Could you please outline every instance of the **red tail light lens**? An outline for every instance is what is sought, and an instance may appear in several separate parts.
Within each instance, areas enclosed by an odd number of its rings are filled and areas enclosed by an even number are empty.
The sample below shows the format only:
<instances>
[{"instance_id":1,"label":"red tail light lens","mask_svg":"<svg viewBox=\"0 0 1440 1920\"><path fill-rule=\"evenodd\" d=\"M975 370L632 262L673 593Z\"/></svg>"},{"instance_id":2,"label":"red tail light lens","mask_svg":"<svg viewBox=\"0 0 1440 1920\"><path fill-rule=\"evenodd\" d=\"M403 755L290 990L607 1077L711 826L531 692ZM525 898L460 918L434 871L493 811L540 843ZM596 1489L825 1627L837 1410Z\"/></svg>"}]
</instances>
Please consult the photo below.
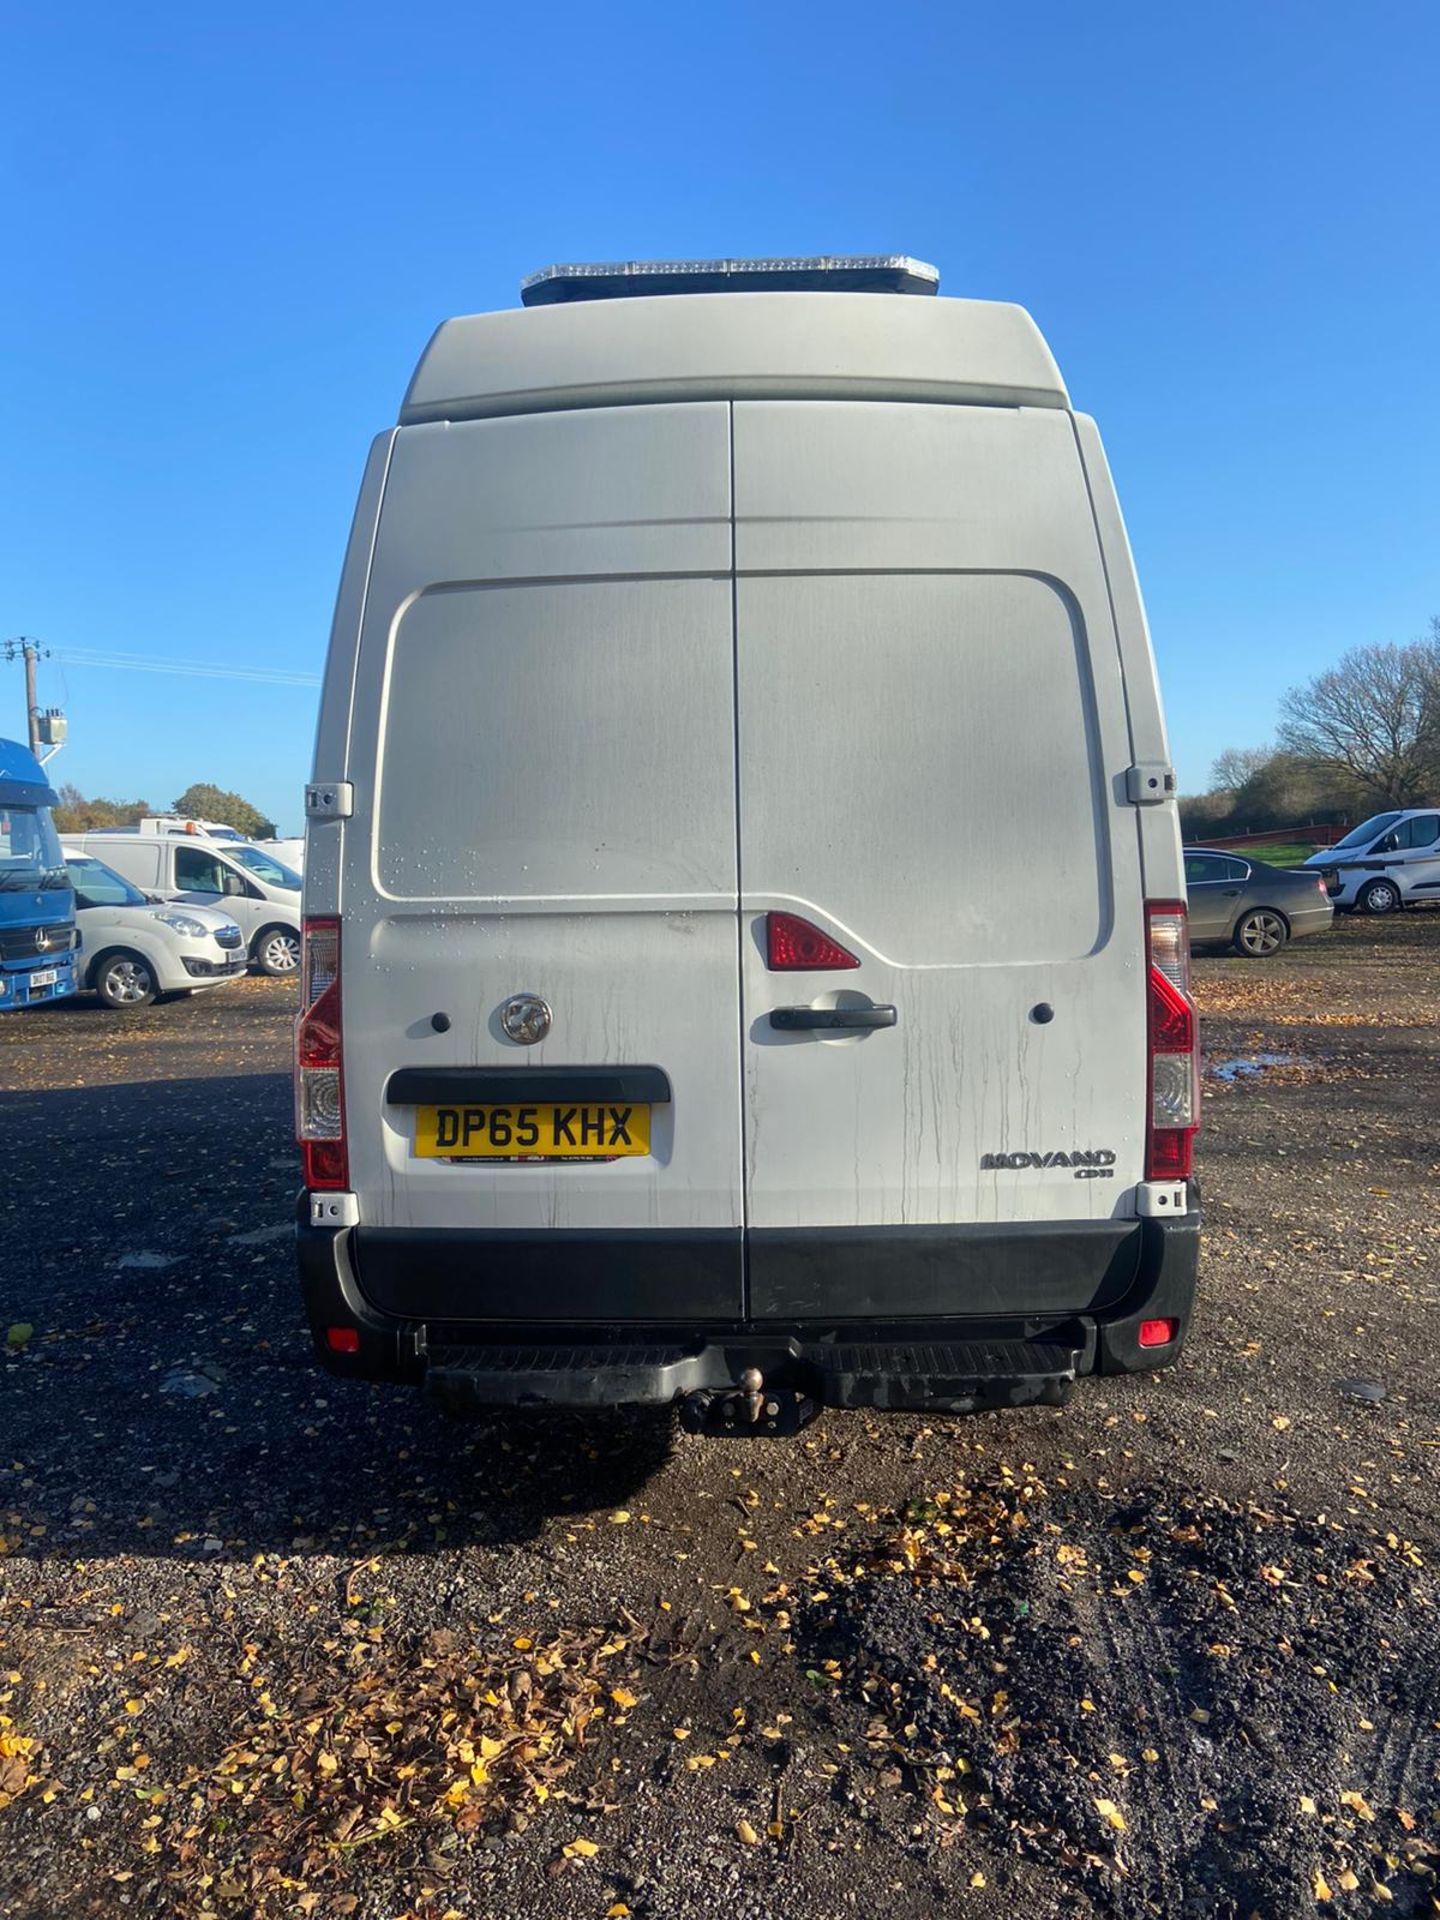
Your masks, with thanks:
<instances>
[{"instance_id":1,"label":"red tail light lens","mask_svg":"<svg viewBox=\"0 0 1440 1920\"><path fill-rule=\"evenodd\" d=\"M1179 902L1157 902L1147 905L1147 953L1148 1096L1146 1178L1159 1181L1187 1180L1192 1170L1194 1137L1200 1122L1199 1056L1196 1013L1190 990L1190 962L1186 906Z\"/></svg>"},{"instance_id":2,"label":"red tail light lens","mask_svg":"<svg viewBox=\"0 0 1440 1920\"><path fill-rule=\"evenodd\" d=\"M856 955L806 919L787 912L772 911L766 915L766 944L767 968L776 971L804 971L845 970L857 968L862 964Z\"/></svg>"},{"instance_id":3,"label":"red tail light lens","mask_svg":"<svg viewBox=\"0 0 1440 1920\"><path fill-rule=\"evenodd\" d=\"M349 1184L344 1108L340 968L340 924L337 918L306 919L302 939L302 1006L296 1022L296 1129L303 1156L306 1187L313 1190L344 1190Z\"/></svg>"},{"instance_id":4,"label":"red tail light lens","mask_svg":"<svg viewBox=\"0 0 1440 1920\"><path fill-rule=\"evenodd\" d=\"M1172 1318L1142 1320L1138 1333L1138 1345L1143 1348L1155 1348L1172 1343L1178 1332L1179 1322Z\"/></svg>"}]
</instances>

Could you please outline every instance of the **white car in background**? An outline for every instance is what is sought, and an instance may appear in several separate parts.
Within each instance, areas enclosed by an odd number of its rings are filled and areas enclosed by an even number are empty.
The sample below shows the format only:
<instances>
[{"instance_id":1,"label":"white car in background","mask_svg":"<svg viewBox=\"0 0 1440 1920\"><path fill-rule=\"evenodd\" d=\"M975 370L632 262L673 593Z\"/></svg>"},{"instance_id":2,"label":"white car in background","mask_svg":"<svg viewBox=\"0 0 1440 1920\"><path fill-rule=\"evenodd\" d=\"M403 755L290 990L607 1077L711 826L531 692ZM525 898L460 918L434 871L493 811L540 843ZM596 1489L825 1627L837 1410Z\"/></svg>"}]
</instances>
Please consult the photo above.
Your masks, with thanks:
<instances>
[{"instance_id":1,"label":"white car in background","mask_svg":"<svg viewBox=\"0 0 1440 1920\"><path fill-rule=\"evenodd\" d=\"M96 857L67 847L65 857L76 900L76 925L80 936L79 991L94 991L106 1006L118 1010L142 1007L162 997L211 988L244 974L249 963L243 934L233 918L216 908L187 904L156 902Z\"/></svg>"}]
</instances>

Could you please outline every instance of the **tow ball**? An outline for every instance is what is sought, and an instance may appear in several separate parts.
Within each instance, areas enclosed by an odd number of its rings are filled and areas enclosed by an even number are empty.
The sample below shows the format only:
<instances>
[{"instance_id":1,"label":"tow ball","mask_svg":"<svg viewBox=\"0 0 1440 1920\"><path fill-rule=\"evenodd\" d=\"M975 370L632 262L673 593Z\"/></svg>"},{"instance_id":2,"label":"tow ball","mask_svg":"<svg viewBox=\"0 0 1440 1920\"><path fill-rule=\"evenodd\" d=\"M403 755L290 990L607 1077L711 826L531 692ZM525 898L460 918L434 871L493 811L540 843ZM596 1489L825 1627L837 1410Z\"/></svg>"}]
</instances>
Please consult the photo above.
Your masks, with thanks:
<instances>
[{"instance_id":1,"label":"tow ball","mask_svg":"<svg viewBox=\"0 0 1440 1920\"><path fill-rule=\"evenodd\" d=\"M760 1369L751 1366L743 1372L736 1387L697 1390L686 1395L680 1403L680 1422L689 1431L713 1435L752 1436L787 1436L797 1434L820 1410L816 1397L797 1388L766 1386Z\"/></svg>"}]
</instances>

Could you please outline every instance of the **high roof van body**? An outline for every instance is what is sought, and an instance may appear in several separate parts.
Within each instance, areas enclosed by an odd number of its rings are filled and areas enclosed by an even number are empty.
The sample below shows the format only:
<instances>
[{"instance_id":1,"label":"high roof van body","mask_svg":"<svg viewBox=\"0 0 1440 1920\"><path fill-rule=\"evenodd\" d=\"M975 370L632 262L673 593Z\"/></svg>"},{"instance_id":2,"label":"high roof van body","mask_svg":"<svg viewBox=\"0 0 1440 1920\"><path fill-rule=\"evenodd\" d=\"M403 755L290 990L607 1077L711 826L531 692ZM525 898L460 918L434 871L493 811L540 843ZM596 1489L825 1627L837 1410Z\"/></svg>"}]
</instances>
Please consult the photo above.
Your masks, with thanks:
<instances>
[{"instance_id":1,"label":"high roof van body","mask_svg":"<svg viewBox=\"0 0 1440 1920\"><path fill-rule=\"evenodd\" d=\"M678 1401L693 1424L783 1432L826 1403L956 1409L1064 1397L1076 1375L1164 1365L1178 1354L1192 1310L1199 1226L1190 1150L1199 1108L1174 784L1136 577L1102 448L1028 315L1016 306L868 290L851 266L847 292L733 272L673 294L660 274L598 289L555 275L544 305L448 321L425 350L396 425L373 443L341 582L307 802L307 964L298 1037L301 1280L320 1357L337 1373L414 1381L470 1405Z\"/></svg>"}]
</instances>

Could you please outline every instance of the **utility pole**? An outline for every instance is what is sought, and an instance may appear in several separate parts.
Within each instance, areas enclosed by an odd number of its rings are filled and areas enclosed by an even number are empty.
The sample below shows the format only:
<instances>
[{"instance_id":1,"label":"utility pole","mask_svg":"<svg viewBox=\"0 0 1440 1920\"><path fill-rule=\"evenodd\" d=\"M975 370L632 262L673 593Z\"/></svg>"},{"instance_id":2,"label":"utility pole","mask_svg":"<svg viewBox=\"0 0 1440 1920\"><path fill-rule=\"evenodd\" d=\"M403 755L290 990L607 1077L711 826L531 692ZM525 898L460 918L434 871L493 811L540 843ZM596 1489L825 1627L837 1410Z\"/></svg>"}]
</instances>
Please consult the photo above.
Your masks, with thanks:
<instances>
[{"instance_id":1,"label":"utility pole","mask_svg":"<svg viewBox=\"0 0 1440 1920\"><path fill-rule=\"evenodd\" d=\"M42 711L38 703L37 669L42 650L48 658L49 650L28 637L20 636L4 641L4 658L9 663L20 657L24 666L27 737L30 750L43 765L63 744L66 733L66 723L59 709Z\"/></svg>"},{"instance_id":2,"label":"utility pole","mask_svg":"<svg viewBox=\"0 0 1440 1920\"><path fill-rule=\"evenodd\" d=\"M24 664L26 709L29 747L32 754L38 756L39 744L39 721L37 679L38 650L33 642L21 640Z\"/></svg>"}]
</instances>

